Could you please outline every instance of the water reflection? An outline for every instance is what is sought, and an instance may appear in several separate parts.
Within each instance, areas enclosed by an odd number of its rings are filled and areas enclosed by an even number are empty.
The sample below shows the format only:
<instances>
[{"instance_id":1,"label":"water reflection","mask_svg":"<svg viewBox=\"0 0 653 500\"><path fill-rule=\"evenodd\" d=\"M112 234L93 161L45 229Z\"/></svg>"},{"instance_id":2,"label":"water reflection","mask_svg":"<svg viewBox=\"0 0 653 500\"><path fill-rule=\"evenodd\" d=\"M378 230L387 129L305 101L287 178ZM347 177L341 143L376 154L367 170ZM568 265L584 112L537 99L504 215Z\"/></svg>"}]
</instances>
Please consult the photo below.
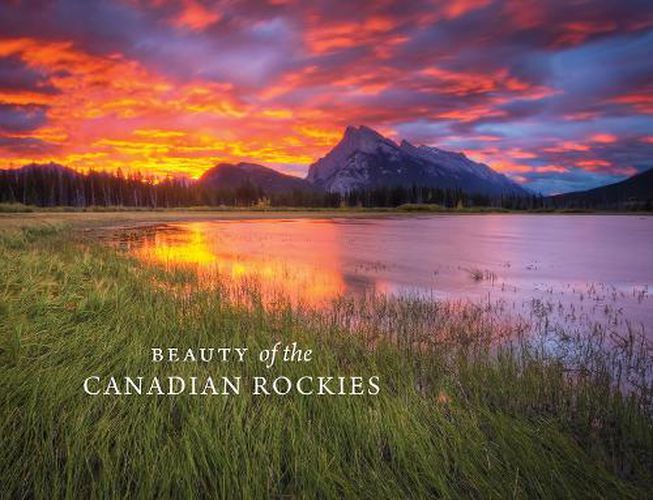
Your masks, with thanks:
<instances>
[{"instance_id":1,"label":"water reflection","mask_svg":"<svg viewBox=\"0 0 653 500\"><path fill-rule=\"evenodd\" d=\"M591 316L619 313L620 317L643 323L650 332L653 322L653 310L650 306L648 287L653 286L653 266L649 263L653 250L653 217L480 215L476 216L436 216L413 218L353 219L288 219L197 222L173 224L142 233L129 243L129 250L146 261L166 266L189 266L209 281L218 274L239 283L257 282L268 295L278 292L311 305L320 305L340 295L369 292L391 294L422 294L439 298L469 298L475 300L502 300L508 310L519 310L537 300L563 316Z\"/></svg>"},{"instance_id":2,"label":"water reflection","mask_svg":"<svg viewBox=\"0 0 653 500\"><path fill-rule=\"evenodd\" d=\"M306 304L315 306L330 300L344 293L347 288L339 260L338 227L331 225L317 225L303 220L295 229L301 231L306 241L320 240L320 253L299 251L297 245L290 245L288 239L278 226L282 221L272 221L262 227L257 223L222 223L198 222L162 227L150 234L132 241L130 246L133 253L144 260L169 267L192 266L204 280L218 276L229 279L238 284L253 283L262 288L263 296L281 295L303 300Z\"/></svg>"}]
</instances>

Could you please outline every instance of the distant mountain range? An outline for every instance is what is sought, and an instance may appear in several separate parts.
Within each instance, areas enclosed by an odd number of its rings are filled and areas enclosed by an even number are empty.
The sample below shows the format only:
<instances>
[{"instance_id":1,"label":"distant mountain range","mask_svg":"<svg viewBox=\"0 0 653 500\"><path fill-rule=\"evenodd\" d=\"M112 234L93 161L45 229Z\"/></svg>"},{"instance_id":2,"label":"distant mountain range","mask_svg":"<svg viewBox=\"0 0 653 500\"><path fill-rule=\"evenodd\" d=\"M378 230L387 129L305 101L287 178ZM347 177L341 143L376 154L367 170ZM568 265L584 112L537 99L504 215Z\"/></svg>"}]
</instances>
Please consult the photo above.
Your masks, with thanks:
<instances>
[{"instance_id":1,"label":"distant mountain range","mask_svg":"<svg viewBox=\"0 0 653 500\"><path fill-rule=\"evenodd\" d=\"M547 201L551 206L562 208L630 208L644 208L653 209L653 168L622 181L589 190L566 193L549 197Z\"/></svg>"},{"instance_id":2,"label":"distant mountain range","mask_svg":"<svg viewBox=\"0 0 653 500\"><path fill-rule=\"evenodd\" d=\"M404 140L399 145L366 126L349 127L345 131L343 138L328 154L310 166L306 180L286 175L269 168L252 163L220 164L207 171L198 182L215 189L233 189L245 182L270 195L294 190L336 192L342 194L356 190L371 190L385 187L414 186L459 190L469 193L491 196L509 195L526 196L530 193L503 175L498 173L486 165L472 161L463 154L451 152L428 146L416 146Z\"/></svg>"},{"instance_id":3,"label":"distant mountain range","mask_svg":"<svg viewBox=\"0 0 653 500\"><path fill-rule=\"evenodd\" d=\"M200 177L199 182L208 188L224 190L234 190L246 184L257 188L269 195L295 191L312 191L316 188L305 180L297 177L284 174L270 168L261 165L243 162L236 164L221 163L208 170Z\"/></svg>"},{"instance_id":4,"label":"distant mountain range","mask_svg":"<svg viewBox=\"0 0 653 500\"><path fill-rule=\"evenodd\" d=\"M514 182L485 165L468 159L463 153L455 153L428 146L416 146L404 140L399 145L366 126L353 127L348 126L342 139L328 154L311 165L306 180L312 184L330 192L344 193L358 189L370 189L388 186L409 186L414 185L447 189L459 189L469 193L494 196L507 194L525 196L531 194Z\"/></svg>"},{"instance_id":5,"label":"distant mountain range","mask_svg":"<svg viewBox=\"0 0 653 500\"><path fill-rule=\"evenodd\" d=\"M217 203L223 199L219 193L240 190L241 196L257 198L264 195L284 199L289 203L303 203L307 200L356 192L370 192L401 187L409 192L412 186L439 189L446 200L446 192L457 191L486 197L486 203L506 195L509 199L532 198L532 194L508 178L484 164L472 161L462 154L422 145L416 146L405 140L398 144L366 126L348 126L338 144L325 155L310 166L306 179L284 174L268 167L251 163L221 163L209 169L196 181L175 180L175 190L195 191L194 198L187 193L186 201L190 202L202 193L201 199ZM9 189L9 193L0 193L0 200L24 199L40 185L44 186L40 198L49 200L46 204L59 203L54 199L71 199L61 193L75 191L74 203L97 199L79 188L85 181L85 175L55 163L27 165L17 170L0 171L3 189ZM653 169L623 181L591 190L563 194L540 199L541 205L559 208L604 208L643 207L653 205ZM94 184L91 180L85 189L92 193ZM124 182L130 183L140 182L132 177ZM110 185L103 179L102 186ZM108 203L119 203L109 198Z\"/></svg>"}]
</instances>

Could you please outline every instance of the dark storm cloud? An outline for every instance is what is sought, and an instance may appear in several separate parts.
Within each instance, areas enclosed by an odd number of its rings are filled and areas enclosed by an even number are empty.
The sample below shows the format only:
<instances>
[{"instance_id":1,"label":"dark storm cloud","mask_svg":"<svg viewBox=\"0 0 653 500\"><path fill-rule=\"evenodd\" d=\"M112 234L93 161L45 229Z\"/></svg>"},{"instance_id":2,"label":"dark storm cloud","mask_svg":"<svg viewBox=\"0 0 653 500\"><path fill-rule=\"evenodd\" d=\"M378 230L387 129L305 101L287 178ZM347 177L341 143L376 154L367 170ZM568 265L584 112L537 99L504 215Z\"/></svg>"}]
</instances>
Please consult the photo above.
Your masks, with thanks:
<instances>
[{"instance_id":1,"label":"dark storm cloud","mask_svg":"<svg viewBox=\"0 0 653 500\"><path fill-rule=\"evenodd\" d=\"M16 56L12 57L0 58L0 88L7 90L22 90L47 94L56 94L57 90L51 83L47 75L34 69L26 67L24 63Z\"/></svg>"},{"instance_id":2,"label":"dark storm cloud","mask_svg":"<svg viewBox=\"0 0 653 500\"><path fill-rule=\"evenodd\" d=\"M21 157L32 154L39 154L50 153L56 150L56 146L36 138L26 137L7 136L0 134L0 151L12 152L17 154ZM3 168L6 168L6 161L3 161ZM13 165L19 167L23 165Z\"/></svg>"},{"instance_id":3,"label":"dark storm cloud","mask_svg":"<svg viewBox=\"0 0 653 500\"><path fill-rule=\"evenodd\" d=\"M37 106L24 106L0 104L0 132L6 132L17 133L28 132L37 129L45 123L46 119L46 108Z\"/></svg>"}]
</instances>

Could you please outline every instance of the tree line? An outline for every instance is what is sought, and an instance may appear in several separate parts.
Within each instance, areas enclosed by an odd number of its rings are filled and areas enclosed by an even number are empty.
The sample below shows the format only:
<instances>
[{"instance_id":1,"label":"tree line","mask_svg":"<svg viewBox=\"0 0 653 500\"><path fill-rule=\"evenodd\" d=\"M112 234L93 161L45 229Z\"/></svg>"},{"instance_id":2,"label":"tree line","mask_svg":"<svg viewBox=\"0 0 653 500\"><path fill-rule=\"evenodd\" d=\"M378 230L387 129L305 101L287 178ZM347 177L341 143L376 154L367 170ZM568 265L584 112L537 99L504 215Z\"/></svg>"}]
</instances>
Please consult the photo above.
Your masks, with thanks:
<instances>
[{"instance_id":1,"label":"tree line","mask_svg":"<svg viewBox=\"0 0 653 500\"><path fill-rule=\"evenodd\" d=\"M501 196L497 197L467 193L460 189L447 189L425 186L393 186L354 190L345 194L303 190L295 190L287 192L267 192L260 186L246 181L232 189L217 189L202 182L176 178L166 178L160 181L135 172L125 175L119 171L115 174L91 171L83 174L53 164L27 167L17 170L0 170L0 203L17 203L42 207L68 206L72 207L113 206L153 208L166 208L200 206L216 206L245 207L257 205L304 207L395 207L406 204L436 204L445 207L499 207L509 209L535 209L544 207L545 203L542 197Z\"/></svg>"}]
</instances>

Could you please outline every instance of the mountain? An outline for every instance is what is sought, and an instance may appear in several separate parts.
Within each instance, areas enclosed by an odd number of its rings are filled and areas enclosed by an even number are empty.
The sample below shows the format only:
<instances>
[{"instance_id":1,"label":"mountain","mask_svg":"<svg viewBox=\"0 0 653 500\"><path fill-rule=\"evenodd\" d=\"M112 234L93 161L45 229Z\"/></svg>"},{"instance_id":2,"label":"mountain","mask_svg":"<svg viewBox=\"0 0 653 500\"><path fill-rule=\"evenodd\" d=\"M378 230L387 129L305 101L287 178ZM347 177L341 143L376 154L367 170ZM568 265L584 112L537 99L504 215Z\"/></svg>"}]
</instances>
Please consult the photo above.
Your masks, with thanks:
<instances>
[{"instance_id":1,"label":"mountain","mask_svg":"<svg viewBox=\"0 0 653 500\"><path fill-rule=\"evenodd\" d=\"M237 164L221 163L206 171L199 179L199 183L208 188L219 190L234 190L246 185L254 187L269 195L297 191L314 191L314 187L303 179L281 173L275 170L256 164L242 162Z\"/></svg>"},{"instance_id":2,"label":"mountain","mask_svg":"<svg viewBox=\"0 0 653 500\"><path fill-rule=\"evenodd\" d=\"M398 144L366 126L348 126L340 142L325 156L310 166L307 181L326 191L343 193L358 189L367 189L381 187L414 185L454 189L460 189L466 192L493 196L505 194L520 195L530 195L527 191L514 182L483 164L472 161L462 153L451 152L423 145L416 146L405 140Z\"/></svg>"},{"instance_id":3,"label":"mountain","mask_svg":"<svg viewBox=\"0 0 653 500\"><path fill-rule=\"evenodd\" d=\"M556 207L580 208L653 208L653 168L621 181L589 190L566 193L548 197L546 202Z\"/></svg>"}]
</instances>

